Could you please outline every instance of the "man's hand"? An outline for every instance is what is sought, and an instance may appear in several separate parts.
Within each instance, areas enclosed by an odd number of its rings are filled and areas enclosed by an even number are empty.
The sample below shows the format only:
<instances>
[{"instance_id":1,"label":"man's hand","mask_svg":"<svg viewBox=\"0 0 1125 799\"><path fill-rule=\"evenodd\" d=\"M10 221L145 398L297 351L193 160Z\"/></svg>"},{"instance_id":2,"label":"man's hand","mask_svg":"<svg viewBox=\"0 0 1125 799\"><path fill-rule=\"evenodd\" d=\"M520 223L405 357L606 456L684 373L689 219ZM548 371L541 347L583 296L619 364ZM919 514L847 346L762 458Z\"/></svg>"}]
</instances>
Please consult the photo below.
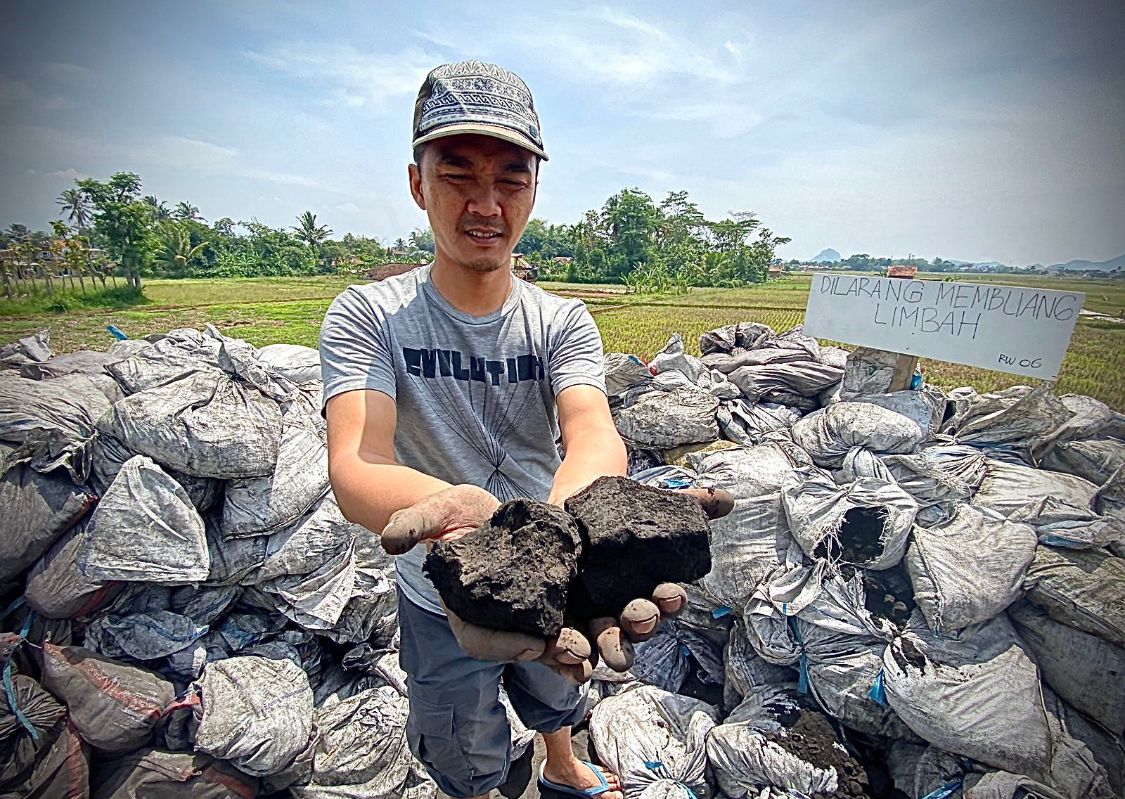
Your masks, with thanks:
<instances>
[{"instance_id":1,"label":"man's hand","mask_svg":"<svg viewBox=\"0 0 1125 799\"><path fill-rule=\"evenodd\" d=\"M428 496L410 506L392 514L380 537L384 550L393 555L403 555L421 541L444 540L455 540L473 531L489 520L500 504L499 500L486 490L472 485L457 485Z\"/></svg>"},{"instance_id":2,"label":"man's hand","mask_svg":"<svg viewBox=\"0 0 1125 799\"><path fill-rule=\"evenodd\" d=\"M664 583L655 588L651 597L637 598L628 603L617 617L604 617L590 620L586 626L585 637L574 630L564 630L559 640L567 645L549 646L542 659L554 668L577 682L589 681L594 666L599 659L614 671L623 672L630 668L634 660L633 644L647 640L655 634L661 621L678 616L687 605L687 596L684 587L674 583ZM734 498L729 492L719 489L689 488L676 492L693 496L701 505L709 520L713 520L728 515L734 507ZM577 659L584 652L585 660Z\"/></svg>"}]
</instances>

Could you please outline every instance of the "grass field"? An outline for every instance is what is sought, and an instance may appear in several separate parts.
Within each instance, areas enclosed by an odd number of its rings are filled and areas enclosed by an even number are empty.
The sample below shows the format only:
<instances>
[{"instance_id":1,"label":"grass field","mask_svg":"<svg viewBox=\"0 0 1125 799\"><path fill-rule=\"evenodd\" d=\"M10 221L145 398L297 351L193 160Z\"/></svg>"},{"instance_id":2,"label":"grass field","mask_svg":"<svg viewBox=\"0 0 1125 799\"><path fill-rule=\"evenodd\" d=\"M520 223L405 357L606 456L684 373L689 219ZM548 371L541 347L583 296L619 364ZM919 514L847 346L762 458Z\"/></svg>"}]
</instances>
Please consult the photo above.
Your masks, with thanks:
<instances>
[{"instance_id":1,"label":"grass field","mask_svg":"<svg viewBox=\"0 0 1125 799\"><path fill-rule=\"evenodd\" d=\"M113 341L105 329L111 323L135 338L179 327L201 327L209 321L227 334L243 338L258 346L282 342L316 346L320 322L332 298L351 282L346 278L312 277L209 280L149 280L142 302L123 303L118 295L108 307L63 302L67 311L45 311L43 303L15 303L0 299L0 344L48 327L56 353L85 348L104 349ZM802 321L810 277L796 276L759 286L736 289L698 289L684 295L626 295L620 286L543 283L548 290L580 297L586 302L602 332L607 351L632 352L647 359L660 350L672 333L681 333L688 348L696 353L699 334L719 326L742 321L762 322L781 332ZM1059 392L1090 394L1125 412L1125 322L1125 286L1124 281L1005 275L957 275L957 279L1085 292L1085 308L1117 319L1080 318L1057 385ZM984 391L1028 382L1028 378L942 362L923 361L923 369L929 381L948 387L968 384Z\"/></svg>"}]
</instances>

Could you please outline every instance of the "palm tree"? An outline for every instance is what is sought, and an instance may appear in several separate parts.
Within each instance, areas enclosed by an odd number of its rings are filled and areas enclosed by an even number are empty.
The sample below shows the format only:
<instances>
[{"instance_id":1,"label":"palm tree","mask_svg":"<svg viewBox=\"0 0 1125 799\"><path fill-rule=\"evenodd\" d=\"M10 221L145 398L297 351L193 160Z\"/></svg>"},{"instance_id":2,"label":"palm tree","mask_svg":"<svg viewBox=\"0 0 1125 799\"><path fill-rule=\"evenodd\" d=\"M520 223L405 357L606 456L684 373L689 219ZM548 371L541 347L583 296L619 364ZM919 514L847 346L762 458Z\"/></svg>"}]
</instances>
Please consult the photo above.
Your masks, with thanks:
<instances>
[{"instance_id":1,"label":"palm tree","mask_svg":"<svg viewBox=\"0 0 1125 799\"><path fill-rule=\"evenodd\" d=\"M177 219L181 221L204 221L199 212L199 208L185 201L180 201L176 206L172 214Z\"/></svg>"},{"instance_id":2,"label":"palm tree","mask_svg":"<svg viewBox=\"0 0 1125 799\"><path fill-rule=\"evenodd\" d=\"M71 188L63 191L57 201L61 211L60 215L65 215L79 229L85 229L91 220L92 213L88 196L78 188Z\"/></svg>"},{"instance_id":3,"label":"palm tree","mask_svg":"<svg viewBox=\"0 0 1125 799\"><path fill-rule=\"evenodd\" d=\"M297 217L299 225L292 228L297 238L311 246L317 246L329 238L333 231L322 225L317 225L316 215L310 211L306 211Z\"/></svg>"},{"instance_id":4,"label":"palm tree","mask_svg":"<svg viewBox=\"0 0 1125 799\"><path fill-rule=\"evenodd\" d=\"M188 274L190 262L199 256L206 246L206 241L192 246L190 231L182 224L168 223L162 227L161 244L162 248L156 259L160 263L165 265L172 276L183 276Z\"/></svg>"},{"instance_id":5,"label":"palm tree","mask_svg":"<svg viewBox=\"0 0 1125 799\"><path fill-rule=\"evenodd\" d=\"M148 195L143 198L143 202L149 207L153 221L159 223L168 221L172 219L172 213L169 208L166 201L161 201L154 195Z\"/></svg>"}]
</instances>

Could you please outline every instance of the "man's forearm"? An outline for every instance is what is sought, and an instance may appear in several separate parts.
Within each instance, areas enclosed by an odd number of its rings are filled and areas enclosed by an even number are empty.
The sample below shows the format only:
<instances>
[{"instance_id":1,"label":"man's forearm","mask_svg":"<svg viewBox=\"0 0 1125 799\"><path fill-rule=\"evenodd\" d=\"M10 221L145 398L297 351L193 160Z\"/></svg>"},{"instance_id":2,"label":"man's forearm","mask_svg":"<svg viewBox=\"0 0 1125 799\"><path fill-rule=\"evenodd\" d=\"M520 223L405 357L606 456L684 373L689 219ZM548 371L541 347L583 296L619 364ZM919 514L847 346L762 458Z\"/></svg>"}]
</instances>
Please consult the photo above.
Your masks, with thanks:
<instances>
[{"instance_id":1,"label":"man's forearm","mask_svg":"<svg viewBox=\"0 0 1125 799\"><path fill-rule=\"evenodd\" d=\"M569 497L602 476L624 476L627 471L627 456L625 447L614 429L611 434L601 435L592 433L581 436L571 443L559 468L556 472L548 501L560 505Z\"/></svg>"},{"instance_id":2,"label":"man's forearm","mask_svg":"<svg viewBox=\"0 0 1125 799\"><path fill-rule=\"evenodd\" d=\"M378 534L383 531L391 515L397 511L411 506L424 497L437 493L450 487L449 483L392 461L377 459L366 460L356 455L335 457L330 463L330 478L334 494L345 518Z\"/></svg>"}]
</instances>

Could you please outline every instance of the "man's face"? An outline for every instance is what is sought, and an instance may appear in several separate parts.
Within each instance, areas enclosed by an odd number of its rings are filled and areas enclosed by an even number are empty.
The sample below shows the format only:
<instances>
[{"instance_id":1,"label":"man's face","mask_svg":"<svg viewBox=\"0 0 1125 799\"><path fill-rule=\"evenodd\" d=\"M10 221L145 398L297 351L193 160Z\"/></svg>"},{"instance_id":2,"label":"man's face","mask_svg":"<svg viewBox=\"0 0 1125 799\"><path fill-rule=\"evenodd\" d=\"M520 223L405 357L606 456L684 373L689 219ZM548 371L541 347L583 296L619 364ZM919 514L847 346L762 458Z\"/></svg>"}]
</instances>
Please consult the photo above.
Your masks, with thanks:
<instances>
[{"instance_id":1,"label":"man's face","mask_svg":"<svg viewBox=\"0 0 1125 799\"><path fill-rule=\"evenodd\" d=\"M427 144L420 169L412 163L409 168L411 192L418 206L426 211L434 234L437 258L474 271L487 272L509 267L511 255L528 222L535 199L537 159L534 154L522 148L495 138L472 134L465 134L438 139Z\"/></svg>"}]
</instances>

